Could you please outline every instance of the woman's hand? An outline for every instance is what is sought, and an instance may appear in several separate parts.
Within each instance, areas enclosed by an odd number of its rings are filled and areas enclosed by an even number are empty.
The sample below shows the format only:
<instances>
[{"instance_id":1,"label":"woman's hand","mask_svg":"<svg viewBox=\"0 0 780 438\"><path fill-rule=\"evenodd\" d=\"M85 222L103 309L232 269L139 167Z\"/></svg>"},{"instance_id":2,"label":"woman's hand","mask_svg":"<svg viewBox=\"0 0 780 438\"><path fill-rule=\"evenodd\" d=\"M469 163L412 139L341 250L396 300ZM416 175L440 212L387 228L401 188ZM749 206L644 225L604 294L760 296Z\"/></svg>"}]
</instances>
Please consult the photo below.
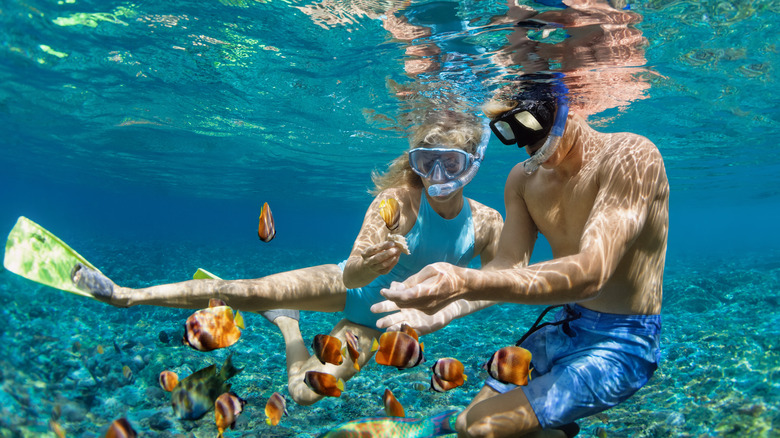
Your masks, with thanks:
<instances>
[{"instance_id":1,"label":"woman's hand","mask_svg":"<svg viewBox=\"0 0 780 438\"><path fill-rule=\"evenodd\" d=\"M383 275L388 273L394 268L398 261L402 252L395 242L390 241L386 241L381 243L370 246L365 250L361 254L364 266L373 272L379 275Z\"/></svg>"}]
</instances>

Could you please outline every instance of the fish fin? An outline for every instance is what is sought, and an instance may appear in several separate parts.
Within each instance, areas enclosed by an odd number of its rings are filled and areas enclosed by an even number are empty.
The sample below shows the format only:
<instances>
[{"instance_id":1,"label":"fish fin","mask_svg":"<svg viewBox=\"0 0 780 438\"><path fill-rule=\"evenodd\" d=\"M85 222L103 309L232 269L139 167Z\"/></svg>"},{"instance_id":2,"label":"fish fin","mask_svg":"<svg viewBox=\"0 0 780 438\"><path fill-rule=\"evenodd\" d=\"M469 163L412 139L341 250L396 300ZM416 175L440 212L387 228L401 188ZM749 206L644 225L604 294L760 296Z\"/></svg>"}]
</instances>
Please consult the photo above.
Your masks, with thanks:
<instances>
[{"instance_id":1,"label":"fish fin","mask_svg":"<svg viewBox=\"0 0 780 438\"><path fill-rule=\"evenodd\" d=\"M343 379L339 378L337 382L336 381L336 386L339 390L344 391L345 383Z\"/></svg>"},{"instance_id":2,"label":"fish fin","mask_svg":"<svg viewBox=\"0 0 780 438\"><path fill-rule=\"evenodd\" d=\"M464 382L467 381L467 375L464 374L463 377Z\"/></svg>"},{"instance_id":3,"label":"fish fin","mask_svg":"<svg viewBox=\"0 0 780 438\"><path fill-rule=\"evenodd\" d=\"M422 351L424 351L424 345L425 344L421 343L419 344Z\"/></svg>"},{"instance_id":4,"label":"fish fin","mask_svg":"<svg viewBox=\"0 0 780 438\"><path fill-rule=\"evenodd\" d=\"M354 362L353 360L353 365L356 370L359 371L360 371L360 366L357 360L355 360Z\"/></svg>"},{"instance_id":5,"label":"fish fin","mask_svg":"<svg viewBox=\"0 0 780 438\"><path fill-rule=\"evenodd\" d=\"M265 422L266 422L267 425L271 426L272 424L272 422L270 418L266 418Z\"/></svg>"},{"instance_id":6,"label":"fish fin","mask_svg":"<svg viewBox=\"0 0 780 438\"><path fill-rule=\"evenodd\" d=\"M245 324L243 316L239 311L236 311L234 318L235 323L239 328L244 329L245 329Z\"/></svg>"},{"instance_id":7,"label":"fish fin","mask_svg":"<svg viewBox=\"0 0 780 438\"><path fill-rule=\"evenodd\" d=\"M374 338L371 349L371 352L377 351L379 348L379 344L376 338Z\"/></svg>"},{"instance_id":8,"label":"fish fin","mask_svg":"<svg viewBox=\"0 0 780 438\"><path fill-rule=\"evenodd\" d=\"M221 370L219 372L220 378L224 381L226 381L237 374L243 370L243 368L238 368L233 365L232 358L232 352L226 359L223 365Z\"/></svg>"}]
</instances>

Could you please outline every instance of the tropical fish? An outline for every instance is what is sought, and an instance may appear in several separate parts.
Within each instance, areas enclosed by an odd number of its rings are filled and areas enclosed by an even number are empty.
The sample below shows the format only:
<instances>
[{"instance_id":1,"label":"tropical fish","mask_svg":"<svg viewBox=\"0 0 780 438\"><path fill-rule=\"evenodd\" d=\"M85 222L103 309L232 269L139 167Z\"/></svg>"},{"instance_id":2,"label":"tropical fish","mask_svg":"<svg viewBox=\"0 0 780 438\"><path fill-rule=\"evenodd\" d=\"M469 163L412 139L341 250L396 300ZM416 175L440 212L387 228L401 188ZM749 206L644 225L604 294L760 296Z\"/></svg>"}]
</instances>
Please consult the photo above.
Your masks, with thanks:
<instances>
[{"instance_id":1,"label":"tropical fish","mask_svg":"<svg viewBox=\"0 0 780 438\"><path fill-rule=\"evenodd\" d=\"M466 377L463 364L458 360L454 358L441 358L436 361L432 368L434 375L437 376L442 380L448 381L456 384L456 386L460 386L464 384Z\"/></svg>"},{"instance_id":2,"label":"tropical fish","mask_svg":"<svg viewBox=\"0 0 780 438\"><path fill-rule=\"evenodd\" d=\"M178 375L174 372L165 370L161 372L158 379L160 385L162 389L168 392L172 391L176 386L179 382Z\"/></svg>"},{"instance_id":3,"label":"tropical fish","mask_svg":"<svg viewBox=\"0 0 780 438\"><path fill-rule=\"evenodd\" d=\"M324 396L339 397L344 389L344 381L341 379L329 374L315 371L308 371L305 375L304 381L309 388L316 393Z\"/></svg>"},{"instance_id":4,"label":"tropical fish","mask_svg":"<svg viewBox=\"0 0 780 438\"><path fill-rule=\"evenodd\" d=\"M455 382L449 381L443 379L439 376L435 374L431 376L431 380L430 389L431 389L437 392L445 392L458 387L462 385Z\"/></svg>"},{"instance_id":5,"label":"tropical fish","mask_svg":"<svg viewBox=\"0 0 780 438\"><path fill-rule=\"evenodd\" d=\"M126 418L121 418L112 422L104 438L135 438L137 435L136 431L134 430L129 422Z\"/></svg>"},{"instance_id":6,"label":"tropical fish","mask_svg":"<svg viewBox=\"0 0 780 438\"><path fill-rule=\"evenodd\" d=\"M237 417L242 413L243 409L247 402L239 397L234 392L226 392L219 396L214 403L215 415L215 421L218 431L218 437L222 438L224 432L228 427L232 429L234 428Z\"/></svg>"},{"instance_id":7,"label":"tropical fish","mask_svg":"<svg viewBox=\"0 0 780 438\"><path fill-rule=\"evenodd\" d=\"M273 216L267 202L263 206L259 217L258 236L263 242L270 242L274 238L276 233L275 229Z\"/></svg>"},{"instance_id":8,"label":"tropical fish","mask_svg":"<svg viewBox=\"0 0 780 438\"><path fill-rule=\"evenodd\" d=\"M172 391L171 397L172 407L176 418L184 420L197 420L213 407L218 396L229 391L231 385L226 381L243 370L235 368L229 355L219 372L214 364L197 371L181 381Z\"/></svg>"},{"instance_id":9,"label":"tropical fish","mask_svg":"<svg viewBox=\"0 0 780 438\"><path fill-rule=\"evenodd\" d=\"M266 423L269 425L274 426L278 424L281 420L282 415L288 415L285 398L279 392L274 392L267 402L265 407Z\"/></svg>"},{"instance_id":10,"label":"tropical fish","mask_svg":"<svg viewBox=\"0 0 780 438\"><path fill-rule=\"evenodd\" d=\"M446 435L456 433L455 426L458 410L449 410L428 418L369 417L346 422L323 434L318 438L352 438L356 437L371 438L395 438L399 437L410 438L426 438Z\"/></svg>"},{"instance_id":11,"label":"tropical fish","mask_svg":"<svg viewBox=\"0 0 780 438\"><path fill-rule=\"evenodd\" d=\"M383 396L383 402L385 411L388 416L393 417L405 417L404 409L400 402L396 398L390 389L385 389Z\"/></svg>"},{"instance_id":12,"label":"tropical fish","mask_svg":"<svg viewBox=\"0 0 780 438\"><path fill-rule=\"evenodd\" d=\"M380 202L379 208L379 212L387 227L391 232L395 232L398 229L400 220L400 206L398 202L395 198L389 198Z\"/></svg>"},{"instance_id":13,"label":"tropical fish","mask_svg":"<svg viewBox=\"0 0 780 438\"><path fill-rule=\"evenodd\" d=\"M217 306L200 310L192 314L185 323L185 332L183 343L201 351L209 351L230 346L237 342L241 335L239 328L244 328L243 316L238 312L234 314L232 309L228 306Z\"/></svg>"},{"instance_id":14,"label":"tropical fish","mask_svg":"<svg viewBox=\"0 0 780 438\"><path fill-rule=\"evenodd\" d=\"M354 368L359 371L360 369L359 361L359 357L361 352L361 346L360 348L359 338L350 331L346 329L345 334L347 350L350 357L353 362Z\"/></svg>"},{"instance_id":15,"label":"tropical fish","mask_svg":"<svg viewBox=\"0 0 780 438\"><path fill-rule=\"evenodd\" d=\"M58 421L53 418L49 420L49 428L52 433L58 438L64 438L66 437L66 433L64 429L59 423Z\"/></svg>"},{"instance_id":16,"label":"tropical fish","mask_svg":"<svg viewBox=\"0 0 780 438\"><path fill-rule=\"evenodd\" d=\"M419 365L424 359L423 348L423 344L418 342L417 335L411 327L406 326L407 330L411 330L412 336L404 331L388 331L381 335L378 341L374 339L372 351L377 351L375 358L377 363L384 365L393 366L402 369L410 368Z\"/></svg>"},{"instance_id":17,"label":"tropical fish","mask_svg":"<svg viewBox=\"0 0 780 438\"><path fill-rule=\"evenodd\" d=\"M530 363L532 356L529 351L521 347L511 346L502 348L495 352L486 365L489 375L495 379L505 383L511 383L521 386L527 385L530 373Z\"/></svg>"},{"instance_id":18,"label":"tropical fish","mask_svg":"<svg viewBox=\"0 0 780 438\"><path fill-rule=\"evenodd\" d=\"M131 381L133 378L133 374L132 370L129 366L125 365L124 365L122 369L122 373L126 380Z\"/></svg>"},{"instance_id":19,"label":"tropical fish","mask_svg":"<svg viewBox=\"0 0 780 438\"><path fill-rule=\"evenodd\" d=\"M322 364L329 363L335 365L341 365L343 362L343 357L346 353L346 346L342 346L342 342L337 338L329 335L319 334L314 337L312 344L312 348L316 356Z\"/></svg>"}]
</instances>

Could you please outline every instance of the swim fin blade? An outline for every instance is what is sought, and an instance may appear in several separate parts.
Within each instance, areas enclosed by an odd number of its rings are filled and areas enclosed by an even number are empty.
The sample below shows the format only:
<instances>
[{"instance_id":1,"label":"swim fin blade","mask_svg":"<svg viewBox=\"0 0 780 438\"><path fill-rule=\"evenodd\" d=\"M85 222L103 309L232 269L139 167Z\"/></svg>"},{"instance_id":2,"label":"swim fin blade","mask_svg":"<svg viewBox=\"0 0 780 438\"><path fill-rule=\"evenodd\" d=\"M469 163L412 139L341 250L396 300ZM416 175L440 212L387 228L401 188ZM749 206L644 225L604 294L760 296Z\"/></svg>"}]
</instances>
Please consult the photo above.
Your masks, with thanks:
<instances>
[{"instance_id":1,"label":"swim fin blade","mask_svg":"<svg viewBox=\"0 0 780 438\"><path fill-rule=\"evenodd\" d=\"M71 279L71 273L76 264L80 263L92 269L99 270L64 242L53 234L28 218L20 216L9 235L6 244L3 266L9 271L35 282L79 295L94 298L89 292L78 289Z\"/></svg>"},{"instance_id":2,"label":"swim fin blade","mask_svg":"<svg viewBox=\"0 0 780 438\"><path fill-rule=\"evenodd\" d=\"M219 280L221 278L199 267L195 273L194 272L193 279L215 279Z\"/></svg>"}]
</instances>

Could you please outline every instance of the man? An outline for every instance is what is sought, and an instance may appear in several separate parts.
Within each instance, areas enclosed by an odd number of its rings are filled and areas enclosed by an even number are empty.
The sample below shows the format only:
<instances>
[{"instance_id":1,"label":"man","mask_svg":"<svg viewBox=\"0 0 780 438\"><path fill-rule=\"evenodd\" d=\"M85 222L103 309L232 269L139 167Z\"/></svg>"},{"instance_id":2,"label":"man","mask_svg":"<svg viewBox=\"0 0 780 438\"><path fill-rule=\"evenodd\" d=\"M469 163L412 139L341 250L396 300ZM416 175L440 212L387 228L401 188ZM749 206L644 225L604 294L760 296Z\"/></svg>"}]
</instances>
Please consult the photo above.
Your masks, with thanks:
<instances>
[{"instance_id":1,"label":"man","mask_svg":"<svg viewBox=\"0 0 780 438\"><path fill-rule=\"evenodd\" d=\"M530 334L521 345L531 351L533 371L529 385L519 387L490 379L465 411L459 416L457 425L460 436L498 437L513 436L575 436L579 428L572 421L600 412L628 398L649 380L658 363L663 271L667 241L669 187L662 158L657 148L647 138L629 133L604 134L593 130L578 114L568 114L563 85L556 81L530 81L507 105L495 101L484 109L499 140L525 148L532 158L512 169L505 185L506 220L495 259L481 271L439 263L428 266L417 274L381 292L389 300L373 306L372 311L383 312L401 308L401 312L383 318L377 325L388 327L404 319L404 309L416 308L431 315L456 299L485 300L531 304L566 304L556 317L556 322ZM550 243L554 259L528 266L537 233L542 233Z\"/></svg>"}]
</instances>

